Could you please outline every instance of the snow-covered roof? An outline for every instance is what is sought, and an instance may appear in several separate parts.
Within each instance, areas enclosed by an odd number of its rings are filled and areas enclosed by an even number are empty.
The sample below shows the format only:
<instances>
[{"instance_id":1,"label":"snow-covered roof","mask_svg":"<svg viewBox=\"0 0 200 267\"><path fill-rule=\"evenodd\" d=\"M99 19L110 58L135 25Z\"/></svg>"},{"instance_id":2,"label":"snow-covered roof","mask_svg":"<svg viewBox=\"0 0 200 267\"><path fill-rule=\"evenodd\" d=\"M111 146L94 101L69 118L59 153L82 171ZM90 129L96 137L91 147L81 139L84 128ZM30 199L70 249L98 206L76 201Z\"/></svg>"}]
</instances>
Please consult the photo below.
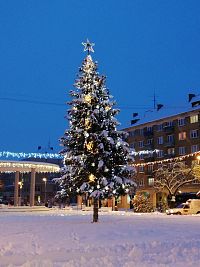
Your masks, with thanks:
<instances>
[{"instance_id":1,"label":"snow-covered roof","mask_svg":"<svg viewBox=\"0 0 200 267\"><path fill-rule=\"evenodd\" d=\"M173 119L174 117L178 117L178 116L182 117L187 114L185 113L192 112L200 112L200 106L194 107L189 106L186 108L175 108L171 110L161 109L159 111L155 110L148 110L142 115L143 114L138 114L138 116L133 118L133 120L136 119L140 119L135 123L133 124L128 127L124 128L124 130L130 129L130 128L146 124L151 124L152 122L152 126L156 122L158 123L159 121L166 120L166 121L169 120L169 121Z\"/></svg>"}]
</instances>

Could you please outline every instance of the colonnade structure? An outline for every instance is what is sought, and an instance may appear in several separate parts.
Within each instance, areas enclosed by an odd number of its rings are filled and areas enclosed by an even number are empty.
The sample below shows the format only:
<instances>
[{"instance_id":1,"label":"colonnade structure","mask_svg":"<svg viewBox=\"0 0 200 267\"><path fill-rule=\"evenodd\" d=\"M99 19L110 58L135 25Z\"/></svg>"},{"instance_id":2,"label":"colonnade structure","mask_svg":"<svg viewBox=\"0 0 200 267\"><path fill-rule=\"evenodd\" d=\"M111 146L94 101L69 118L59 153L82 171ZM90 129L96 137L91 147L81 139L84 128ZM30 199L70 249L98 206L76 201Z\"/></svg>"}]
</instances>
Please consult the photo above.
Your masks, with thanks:
<instances>
[{"instance_id":1,"label":"colonnade structure","mask_svg":"<svg viewBox=\"0 0 200 267\"><path fill-rule=\"evenodd\" d=\"M55 164L41 162L23 161L16 161L0 160L0 173L15 173L14 192L14 206L18 206L19 185L19 179L20 173L31 173L30 182L30 206L34 206L35 202L35 177L36 173L58 173L60 169L59 165Z\"/></svg>"}]
</instances>

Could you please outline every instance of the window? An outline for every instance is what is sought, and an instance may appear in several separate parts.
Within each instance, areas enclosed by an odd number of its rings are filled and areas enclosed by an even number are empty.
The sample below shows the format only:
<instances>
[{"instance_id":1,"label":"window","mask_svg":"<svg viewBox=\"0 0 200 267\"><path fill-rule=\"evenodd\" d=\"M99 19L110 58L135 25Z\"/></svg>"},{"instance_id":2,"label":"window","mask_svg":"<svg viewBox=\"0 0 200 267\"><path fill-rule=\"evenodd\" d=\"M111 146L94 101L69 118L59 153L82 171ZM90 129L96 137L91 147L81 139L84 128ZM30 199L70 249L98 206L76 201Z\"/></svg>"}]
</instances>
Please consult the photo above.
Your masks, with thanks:
<instances>
[{"instance_id":1,"label":"window","mask_svg":"<svg viewBox=\"0 0 200 267\"><path fill-rule=\"evenodd\" d=\"M139 157L140 160L144 160L144 154L140 154Z\"/></svg>"},{"instance_id":2,"label":"window","mask_svg":"<svg viewBox=\"0 0 200 267\"><path fill-rule=\"evenodd\" d=\"M159 150L157 153L157 157L160 158L164 157L163 156L163 150Z\"/></svg>"},{"instance_id":3,"label":"window","mask_svg":"<svg viewBox=\"0 0 200 267\"><path fill-rule=\"evenodd\" d=\"M174 164L173 163L169 163L167 164L169 169L173 169Z\"/></svg>"},{"instance_id":4,"label":"window","mask_svg":"<svg viewBox=\"0 0 200 267\"><path fill-rule=\"evenodd\" d=\"M193 138L198 138L199 134L198 133L198 129L194 129L196 130L191 130L190 133L190 137Z\"/></svg>"},{"instance_id":5,"label":"window","mask_svg":"<svg viewBox=\"0 0 200 267\"><path fill-rule=\"evenodd\" d=\"M153 172L153 165L148 165L148 172L151 173Z\"/></svg>"},{"instance_id":6,"label":"window","mask_svg":"<svg viewBox=\"0 0 200 267\"><path fill-rule=\"evenodd\" d=\"M174 140L174 135L168 135L167 138L167 142L172 143Z\"/></svg>"},{"instance_id":7,"label":"window","mask_svg":"<svg viewBox=\"0 0 200 267\"><path fill-rule=\"evenodd\" d=\"M147 132L152 132L153 131L153 127L151 126L152 127L147 127Z\"/></svg>"},{"instance_id":8,"label":"window","mask_svg":"<svg viewBox=\"0 0 200 267\"><path fill-rule=\"evenodd\" d=\"M133 137L134 135L134 130L129 132L129 137Z\"/></svg>"},{"instance_id":9,"label":"window","mask_svg":"<svg viewBox=\"0 0 200 267\"><path fill-rule=\"evenodd\" d=\"M175 148L168 148L167 153L169 155L174 155L175 153Z\"/></svg>"},{"instance_id":10,"label":"window","mask_svg":"<svg viewBox=\"0 0 200 267\"><path fill-rule=\"evenodd\" d=\"M163 136L159 136L161 137L158 137L157 142L159 145L163 144Z\"/></svg>"},{"instance_id":11,"label":"window","mask_svg":"<svg viewBox=\"0 0 200 267\"><path fill-rule=\"evenodd\" d=\"M139 182L139 187L143 187L144 185L144 179L140 179Z\"/></svg>"},{"instance_id":12,"label":"window","mask_svg":"<svg viewBox=\"0 0 200 267\"><path fill-rule=\"evenodd\" d=\"M173 125L173 121L169 121L167 122L166 122L165 126L168 127L174 126Z\"/></svg>"},{"instance_id":13,"label":"window","mask_svg":"<svg viewBox=\"0 0 200 267\"><path fill-rule=\"evenodd\" d=\"M192 115L194 116L190 116L190 123L194 123L198 122L198 115Z\"/></svg>"},{"instance_id":14,"label":"window","mask_svg":"<svg viewBox=\"0 0 200 267\"><path fill-rule=\"evenodd\" d=\"M147 139L147 145L149 145L153 143L153 139Z\"/></svg>"},{"instance_id":15,"label":"window","mask_svg":"<svg viewBox=\"0 0 200 267\"><path fill-rule=\"evenodd\" d=\"M186 151L185 152L185 147L179 147L179 155L185 155Z\"/></svg>"},{"instance_id":16,"label":"window","mask_svg":"<svg viewBox=\"0 0 200 267\"><path fill-rule=\"evenodd\" d=\"M148 184L149 186L153 186L154 184L154 178L148 178Z\"/></svg>"},{"instance_id":17,"label":"window","mask_svg":"<svg viewBox=\"0 0 200 267\"><path fill-rule=\"evenodd\" d=\"M178 126L184 126L185 124L185 118L182 118L178 119Z\"/></svg>"},{"instance_id":18,"label":"window","mask_svg":"<svg viewBox=\"0 0 200 267\"><path fill-rule=\"evenodd\" d=\"M140 148L144 147L144 141L139 141L139 146Z\"/></svg>"},{"instance_id":19,"label":"window","mask_svg":"<svg viewBox=\"0 0 200 267\"><path fill-rule=\"evenodd\" d=\"M140 165L142 166L139 166L139 170L137 171L141 172L139 173L144 172L144 166Z\"/></svg>"},{"instance_id":20,"label":"window","mask_svg":"<svg viewBox=\"0 0 200 267\"><path fill-rule=\"evenodd\" d=\"M130 143L130 148L133 149L135 148L135 143Z\"/></svg>"},{"instance_id":21,"label":"window","mask_svg":"<svg viewBox=\"0 0 200 267\"><path fill-rule=\"evenodd\" d=\"M191 148L191 153L193 153L199 151L199 145L197 143L196 145L192 145Z\"/></svg>"},{"instance_id":22,"label":"window","mask_svg":"<svg viewBox=\"0 0 200 267\"><path fill-rule=\"evenodd\" d=\"M180 132L179 135L179 140L185 140L186 138L186 132Z\"/></svg>"},{"instance_id":23,"label":"window","mask_svg":"<svg viewBox=\"0 0 200 267\"><path fill-rule=\"evenodd\" d=\"M144 132L143 128L142 127L140 130L139 128L139 132L142 137Z\"/></svg>"},{"instance_id":24,"label":"window","mask_svg":"<svg viewBox=\"0 0 200 267\"><path fill-rule=\"evenodd\" d=\"M162 131L163 129L163 124L159 124L158 126L157 124L157 131Z\"/></svg>"}]
</instances>

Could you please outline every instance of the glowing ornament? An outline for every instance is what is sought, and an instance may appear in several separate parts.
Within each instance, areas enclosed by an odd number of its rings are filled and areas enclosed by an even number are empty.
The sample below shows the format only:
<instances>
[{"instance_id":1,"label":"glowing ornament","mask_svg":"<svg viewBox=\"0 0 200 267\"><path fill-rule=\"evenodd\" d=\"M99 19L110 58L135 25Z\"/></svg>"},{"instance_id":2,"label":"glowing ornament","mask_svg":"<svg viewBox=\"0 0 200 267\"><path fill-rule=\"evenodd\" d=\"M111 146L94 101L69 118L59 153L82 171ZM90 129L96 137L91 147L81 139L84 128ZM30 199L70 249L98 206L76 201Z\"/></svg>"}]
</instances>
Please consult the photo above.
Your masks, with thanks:
<instances>
[{"instance_id":1,"label":"glowing ornament","mask_svg":"<svg viewBox=\"0 0 200 267\"><path fill-rule=\"evenodd\" d=\"M107 111L108 111L112 108L110 106L106 106L105 109Z\"/></svg>"},{"instance_id":2,"label":"glowing ornament","mask_svg":"<svg viewBox=\"0 0 200 267\"><path fill-rule=\"evenodd\" d=\"M90 135L86 132L84 132L84 136L87 137Z\"/></svg>"},{"instance_id":3,"label":"glowing ornament","mask_svg":"<svg viewBox=\"0 0 200 267\"><path fill-rule=\"evenodd\" d=\"M90 126L91 124L89 119L87 117L85 120L85 125L86 129L92 128Z\"/></svg>"},{"instance_id":4,"label":"glowing ornament","mask_svg":"<svg viewBox=\"0 0 200 267\"><path fill-rule=\"evenodd\" d=\"M91 103L91 98L92 100L91 95L85 95L84 99L86 103Z\"/></svg>"},{"instance_id":5,"label":"glowing ornament","mask_svg":"<svg viewBox=\"0 0 200 267\"><path fill-rule=\"evenodd\" d=\"M91 141L87 143L86 146L86 147L88 151L92 151L93 150L93 146L94 146L92 141Z\"/></svg>"},{"instance_id":6,"label":"glowing ornament","mask_svg":"<svg viewBox=\"0 0 200 267\"><path fill-rule=\"evenodd\" d=\"M106 172L108 172L109 170L106 166L104 170Z\"/></svg>"},{"instance_id":7,"label":"glowing ornament","mask_svg":"<svg viewBox=\"0 0 200 267\"><path fill-rule=\"evenodd\" d=\"M89 175L89 180L90 182L94 182L95 178L96 177L92 174Z\"/></svg>"}]
</instances>

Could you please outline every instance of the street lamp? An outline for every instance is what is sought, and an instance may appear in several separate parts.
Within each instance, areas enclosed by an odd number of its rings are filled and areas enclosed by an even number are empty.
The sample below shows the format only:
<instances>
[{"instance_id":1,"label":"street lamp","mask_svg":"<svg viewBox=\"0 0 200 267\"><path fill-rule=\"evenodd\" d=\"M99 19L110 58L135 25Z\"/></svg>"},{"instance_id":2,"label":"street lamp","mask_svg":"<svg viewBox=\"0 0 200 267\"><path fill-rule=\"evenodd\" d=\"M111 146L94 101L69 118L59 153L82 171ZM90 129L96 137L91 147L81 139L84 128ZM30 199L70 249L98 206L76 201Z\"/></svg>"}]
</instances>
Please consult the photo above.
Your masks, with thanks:
<instances>
[{"instance_id":1,"label":"street lamp","mask_svg":"<svg viewBox=\"0 0 200 267\"><path fill-rule=\"evenodd\" d=\"M45 178L42 179L45 184L45 196L44 201L46 204L46 188L47 178L43 177Z\"/></svg>"},{"instance_id":2,"label":"street lamp","mask_svg":"<svg viewBox=\"0 0 200 267\"><path fill-rule=\"evenodd\" d=\"M21 197L22 193L23 181L19 181L18 184L19 188L19 192L18 205L21 206L21 199L22 195Z\"/></svg>"}]
</instances>

